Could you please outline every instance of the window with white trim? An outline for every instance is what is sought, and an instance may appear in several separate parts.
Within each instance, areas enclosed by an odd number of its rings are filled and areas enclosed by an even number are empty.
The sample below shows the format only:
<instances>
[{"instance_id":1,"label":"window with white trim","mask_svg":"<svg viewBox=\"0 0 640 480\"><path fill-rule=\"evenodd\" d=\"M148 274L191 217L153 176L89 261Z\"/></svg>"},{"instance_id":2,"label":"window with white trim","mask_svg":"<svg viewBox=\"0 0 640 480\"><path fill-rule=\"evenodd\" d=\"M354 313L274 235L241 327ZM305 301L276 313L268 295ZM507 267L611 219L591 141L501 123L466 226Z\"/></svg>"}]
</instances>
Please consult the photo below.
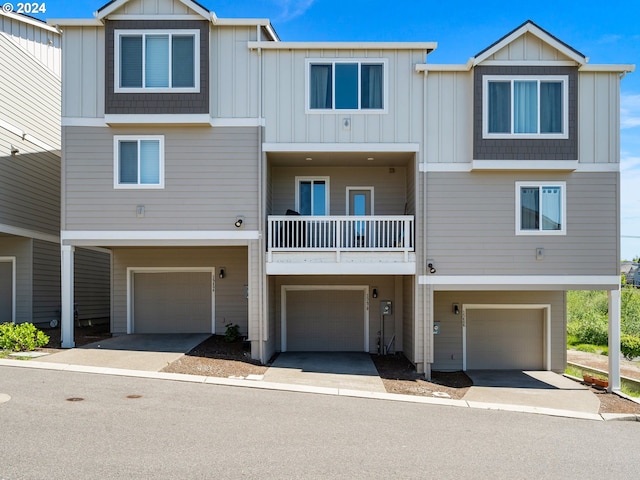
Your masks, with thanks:
<instances>
[{"instance_id":1,"label":"window with white trim","mask_svg":"<svg viewBox=\"0 0 640 480\"><path fill-rule=\"evenodd\" d=\"M530 76L492 76L484 75L483 80L483 138L568 138L568 77L563 75L538 77Z\"/></svg>"},{"instance_id":2,"label":"window with white trim","mask_svg":"<svg viewBox=\"0 0 640 480\"><path fill-rule=\"evenodd\" d=\"M114 63L115 91L120 93L135 92L199 92L199 30L116 30L114 35L115 47Z\"/></svg>"},{"instance_id":3,"label":"window with white trim","mask_svg":"<svg viewBox=\"0 0 640 480\"><path fill-rule=\"evenodd\" d=\"M126 136L114 136L114 188L164 188L164 136Z\"/></svg>"},{"instance_id":4,"label":"window with white trim","mask_svg":"<svg viewBox=\"0 0 640 480\"><path fill-rule=\"evenodd\" d=\"M329 214L329 177L296 177L296 210L302 215L324 216Z\"/></svg>"},{"instance_id":5,"label":"window with white trim","mask_svg":"<svg viewBox=\"0 0 640 480\"><path fill-rule=\"evenodd\" d=\"M342 60L334 60L321 59L317 60L307 60L307 112L346 111L363 111L380 112L386 110L387 87L386 74L387 67L386 60L377 60L373 59L359 60L348 59Z\"/></svg>"},{"instance_id":6,"label":"window with white trim","mask_svg":"<svg viewBox=\"0 0 640 480\"><path fill-rule=\"evenodd\" d=\"M566 182L516 182L516 234L522 235L533 234L566 234Z\"/></svg>"}]
</instances>

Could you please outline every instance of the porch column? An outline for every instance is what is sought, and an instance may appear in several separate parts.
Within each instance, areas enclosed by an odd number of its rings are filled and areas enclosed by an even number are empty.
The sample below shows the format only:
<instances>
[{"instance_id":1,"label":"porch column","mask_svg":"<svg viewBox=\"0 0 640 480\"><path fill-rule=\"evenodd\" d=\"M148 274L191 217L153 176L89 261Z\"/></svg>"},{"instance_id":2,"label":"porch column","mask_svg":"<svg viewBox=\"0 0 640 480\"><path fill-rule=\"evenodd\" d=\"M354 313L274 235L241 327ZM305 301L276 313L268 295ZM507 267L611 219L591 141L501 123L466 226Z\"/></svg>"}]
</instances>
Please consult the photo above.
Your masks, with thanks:
<instances>
[{"instance_id":1,"label":"porch column","mask_svg":"<svg viewBox=\"0 0 640 480\"><path fill-rule=\"evenodd\" d=\"M620 286L615 290L608 291L609 308L608 321L608 365L609 391L620 390L621 385L620 374L620 348L621 326L621 293Z\"/></svg>"},{"instance_id":2,"label":"porch column","mask_svg":"<svg viewBox=\"0 0 640 480\"><path fill-rule=\"evenodd\" d=\"M62 348L72 348L75 346L74 337L74 247L69 245L61 245L61 332Z\"/></svg>"}]
</instances>

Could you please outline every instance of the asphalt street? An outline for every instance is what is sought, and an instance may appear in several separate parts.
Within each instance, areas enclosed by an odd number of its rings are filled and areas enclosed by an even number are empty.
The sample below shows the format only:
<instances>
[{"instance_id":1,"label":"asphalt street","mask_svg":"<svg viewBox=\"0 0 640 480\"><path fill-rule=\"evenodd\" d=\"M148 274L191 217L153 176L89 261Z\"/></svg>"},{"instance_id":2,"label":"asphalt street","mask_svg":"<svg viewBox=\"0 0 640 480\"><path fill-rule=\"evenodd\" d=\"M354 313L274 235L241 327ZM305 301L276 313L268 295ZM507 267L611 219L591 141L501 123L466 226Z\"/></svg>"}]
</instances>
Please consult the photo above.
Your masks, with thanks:
<instances>
[{"instance_id":1,"label":"asphalt street","mask_svg":"<svg viewBox=\"0 0 640 480\"><path fill-rule=\"evenodd\" d=\"M640 422L600 422L527 414L265 390L46 370L0 367L0 480L29 479L51 479L300 478L428 478L568 479L637 478L640 450L636 448L640 434Z\"/></svg>"}]
</instances>

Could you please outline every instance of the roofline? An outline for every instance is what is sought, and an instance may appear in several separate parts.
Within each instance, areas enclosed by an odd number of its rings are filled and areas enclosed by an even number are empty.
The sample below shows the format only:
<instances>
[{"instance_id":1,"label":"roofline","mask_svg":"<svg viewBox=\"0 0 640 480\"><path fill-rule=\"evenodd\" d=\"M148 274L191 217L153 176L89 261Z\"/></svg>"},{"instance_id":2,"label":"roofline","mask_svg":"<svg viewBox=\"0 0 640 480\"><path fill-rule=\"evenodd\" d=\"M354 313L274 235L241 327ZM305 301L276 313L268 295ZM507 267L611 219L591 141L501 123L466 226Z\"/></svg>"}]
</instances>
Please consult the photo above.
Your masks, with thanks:
<instances>
[{"instance_id":1,"label":"roofline","mask_svg":"<svg viewBox=\"0 0 640 480\"><path fill-rule=\"evenodd\" d=\"M341 50L365 50L369 49L384 50L425 50L429 53L437 48L437 42L276 42L250 41L247 46L251 49L276 49L305 50L320 50L324 49Z\"/></svg>"},{"instance_id":2,"label":"roofline","mask_svg":"<svg viewBox=\"0 0 640 480\"><path fill-rule=\"evenodd\" d=\"M584 65L579 68L579 71L590 72L601 72L624 73L630 73L635 71L635 64L592 64L590 65Z\"/></svg>"},{"instance_id":3,"label":"roofline","mask_svg":"<svg viewBox=\"0 0 640 480\"><path fill-rule=\"evenodd\" d=\"M104 26L104 24L98 20L94 18L77 18L61 19L51 18L47 20L47 24L54 27L59 26Z\"/></svg>"},{"instance_id":4,"label":"roofline","mask_svg":"<svg viewBox=\"0 0 640 480\"><path fill-rule=\"evenodd\" d=\"M36 18L21 14L10 12L6 12L0 9L0 14L9 18L31 25L42 29L50 32L58 34L57 30L46 22L40 20Z\"/></svg>"},{"instance_id":5,"label":"roofline","mask_svg":"<svg viewBox=\"0 0 640 480\"><path fill-rule=\"evenodd\" d=\"M101 20L131 0L112 0L95 11L94 15L97 20ZM178 0L189 8L201 15L204 19L210 20L215 17L214 13L194 0Z\"/></svg>"},{"instance_id":6,"label":"roofline","mask_svg":"<svg viewBox=\"0 0 640 480\"><path fill-rule=\"evenodd\" d=\"M431 71L436 72L463 72L470 71L475 65L472 58L465 64L415 64L415 72L422 72L426 73ZM578 70L582 72L601 72L624 73L630 73L635 71L635 64L586 64L579 67ZM518 65L517 61L512 64Z\"/></svg>"},{"instance_id":7,"label":"roofline","mask_svg":"<svg viewBox=\"0 0 640 480\"><path fill-rule=\"evenodd\" d=\"M531 33L537 37L541 38L555 48L561 51L567 56L580 65L584 65L588 62L588 58L580 52L548 32L529 19L522 24L477 54L473 57L474 61L474 66L482 62L499 50L527 32ZM542 38L543 35L548 38Z\"/></svg>"}]
</instances>

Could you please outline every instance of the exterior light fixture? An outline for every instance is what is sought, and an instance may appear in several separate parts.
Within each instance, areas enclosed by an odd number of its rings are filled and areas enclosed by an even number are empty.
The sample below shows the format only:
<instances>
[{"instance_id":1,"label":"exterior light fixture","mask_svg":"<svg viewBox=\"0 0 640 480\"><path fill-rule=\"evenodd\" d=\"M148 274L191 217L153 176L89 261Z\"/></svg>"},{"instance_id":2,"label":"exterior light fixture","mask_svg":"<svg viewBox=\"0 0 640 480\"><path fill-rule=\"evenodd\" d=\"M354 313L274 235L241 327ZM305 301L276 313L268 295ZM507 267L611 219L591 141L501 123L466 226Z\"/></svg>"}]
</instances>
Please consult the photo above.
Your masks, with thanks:
<instances>
[{"instance_id":1,"label":"exterior light fixture","mask_svg":"<svg viewBox=\"0 0 640 480\"><path fill-rule=\"evenodd\" d=\"M435 268L433 263L428 263L427 267L428 267L430 275L431 274L435 274L436 272L436 268Z\"/></svg>"},{"instance_id":2,"label":"exterior light fixture","mask_svg":"<svg viewBox=\"0 0 640 480\"><path fill-rule=\"evenodd\" d=\"M459 304L453 304L453 312L455 315L459 315L460 313L460 308Z\"/></svg>"},{"instance_id":3,"label":"exterior light fixture","mask_svg":"<svg viewBox=\"0 0 640 480\"><path fill-rule=\"evenodd\" d=\"M223 267L219 269L219 275L218 275L220 279L226 278L225 277L225 268Z\"/></svg>"},{"instance_id":4,"label":"exterior light fixture","mask_svg":"<svg viewBox=\"0 0 640 480\"><path fill-rule=\"evenodd\" d=\"M373 298L377 298L378 297L378 293L377 288L373 288L372 292L372 296Z\"/></svg>"},{"instance_id":5,"label":"exterior light fixture","mask_svg":"<svg viewBox=\"0 0 640 480\"><path fill-rule=\"evenodd\" d=\"M244 220L244 217L240 216L237 216L234 224L236 228L241 228L243 224Z\"/></svg>"}]
</instances>

